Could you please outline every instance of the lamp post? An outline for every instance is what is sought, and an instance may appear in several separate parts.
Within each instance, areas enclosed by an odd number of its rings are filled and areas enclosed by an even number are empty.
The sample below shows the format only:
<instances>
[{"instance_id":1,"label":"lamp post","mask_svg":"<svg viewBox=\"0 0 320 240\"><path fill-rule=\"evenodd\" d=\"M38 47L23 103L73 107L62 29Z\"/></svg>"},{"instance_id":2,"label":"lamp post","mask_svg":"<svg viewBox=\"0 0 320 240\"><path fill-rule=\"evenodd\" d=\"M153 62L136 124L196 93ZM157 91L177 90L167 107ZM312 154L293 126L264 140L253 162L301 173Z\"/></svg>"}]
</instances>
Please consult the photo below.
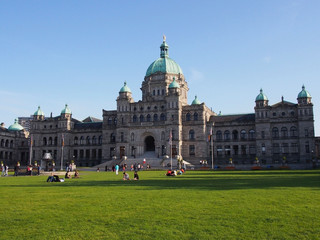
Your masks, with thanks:
<instances>
[{"instance_id":1,"label":"lamp post","mask_svg":"<svg viewBox=\"0 0 320 240\"><path fill-rule=\"evenodd\" d=\"M214 169L214 158L213 143L213 131L214 123L213 123L210 130L210 134L211 146L211 155L212 169Z\"/></svg>"}]
</instances>

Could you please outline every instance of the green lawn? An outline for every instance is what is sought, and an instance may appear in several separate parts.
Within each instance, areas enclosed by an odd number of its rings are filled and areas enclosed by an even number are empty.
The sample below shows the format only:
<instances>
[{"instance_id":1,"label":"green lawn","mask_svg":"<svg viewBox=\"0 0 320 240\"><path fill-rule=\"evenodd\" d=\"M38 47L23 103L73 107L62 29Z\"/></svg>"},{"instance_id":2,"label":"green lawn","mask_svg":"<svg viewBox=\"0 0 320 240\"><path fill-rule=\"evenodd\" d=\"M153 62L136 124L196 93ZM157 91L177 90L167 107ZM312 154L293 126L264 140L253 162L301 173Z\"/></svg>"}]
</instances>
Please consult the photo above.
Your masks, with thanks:
<instances>
[{"instance_id":1,"label":"green lawn","mask_svg":"<svg viewBox=\"0 0 320 240\"><path fill-rule=\"evenodd\" d=\"M0 239L320 239L320 170L313 171L236 171L232 172L190 171L181 176L173 177L166 177L163 171L146 171L140 172L140 181L122 181L120 172L118 176L110 172L81 172L81 179L68 179L63 183L46 183L46 176L34 176L4 177L0 178ZM130 178L134 175L130 171Z\"/></svg>"}]
</instances>

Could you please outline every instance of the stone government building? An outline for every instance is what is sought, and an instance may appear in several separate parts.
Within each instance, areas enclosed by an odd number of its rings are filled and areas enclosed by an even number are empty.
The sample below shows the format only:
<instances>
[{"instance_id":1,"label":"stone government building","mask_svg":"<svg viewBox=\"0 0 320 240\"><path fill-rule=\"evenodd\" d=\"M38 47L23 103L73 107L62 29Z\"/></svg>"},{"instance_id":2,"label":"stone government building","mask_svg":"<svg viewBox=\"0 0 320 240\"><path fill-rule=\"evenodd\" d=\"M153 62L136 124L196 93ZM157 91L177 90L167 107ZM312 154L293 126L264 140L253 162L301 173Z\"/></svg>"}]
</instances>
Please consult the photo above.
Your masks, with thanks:
<instances>
[{"instance_id":1,"label":"stone government building","mask_svg":"<svg viewBox=\"0 0 320 240\"><path fill-rule=\"evenodd\" d=\"M254 114L225 115L217 114L208 108L205 104L200 102L196 96L189 106L188 101L188 86L180 66L169 57L168 47L165 37L160 47L160 57L149 66L141 86L142 99L136 102L132 97L132 93L126 82L120 90L117 99L117 109L111 111L103 110L102 120L90 116L82 121L73 118L70 108L66 105L59 116L46 118L40 107L29 120L11 125L7 130L3 125L0 132L0 160L12 164L19 161L23 164L27 164L29 160L30 137L32 136L32 162L41 160L45 153L50 152L59 167L62 153L64 162L74 161L79 166L93 166L115 158L120 159L124 157L141 159L146 156L161 160L164 155L170 155L171 148L168 139L172 137L172 153L173 157L180 155L186 160L196 164L201 160L211 160L212 148L208 136L213 128L213 141L214 163L220 165L227 164L232 157L234 164L252 164L256 157L265 165L281 164L284 158L288 164L294 164L304 168L310 167L312 159L319 156L318 142L314 135L314 123L313 106L310 95L304 86L298 94L297 103L293 103L283 100L273 105L269 105L268 99L261 89L255 100Z\"/></svg>"}]
</instances>

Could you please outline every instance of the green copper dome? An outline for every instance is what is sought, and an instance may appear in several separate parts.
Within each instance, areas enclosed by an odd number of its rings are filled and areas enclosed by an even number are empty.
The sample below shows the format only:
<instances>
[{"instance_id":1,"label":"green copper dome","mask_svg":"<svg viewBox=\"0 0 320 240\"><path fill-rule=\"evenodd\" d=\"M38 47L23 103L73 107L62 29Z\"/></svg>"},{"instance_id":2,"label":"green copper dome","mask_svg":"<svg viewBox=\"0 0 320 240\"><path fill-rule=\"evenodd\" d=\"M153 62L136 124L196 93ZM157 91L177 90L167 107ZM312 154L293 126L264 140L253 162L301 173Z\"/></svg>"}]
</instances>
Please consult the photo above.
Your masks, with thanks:
<instances>
[{"instance_id":1,"label":"green copper dome","mask_svg":"<svg viewBox=\"0 0 320 240\"><path fill-rule=\"evenodd\" d=\"M72 113L67 104L66 103L65 107L61 112L61 114L72 114Z\"/></svg>"},{"instance_id":2,"label":"green copper dome","mask_svg":"<svg viewBox=\"0 0 320 240\"><path fill-rule=\"evenodd\" d=\"M130 88L128 87L126 82L124 82L124 86L120 89L120 93L129 92L131 92Z\"/></svg>"},{"instance_id":3,"label":"green copper dome","mask_svg":"<svg viewBox=\"0 0 320 240\"><path fill-rule=\"evenodd\" d=\"M256 97L256 101L264 101L268 100L267 96L264 94L262 89L260 89L260 94Z\"/></svg>"},{"instance_id":4,"label":"green copper dome","mask_svg":"<svg viewBox=\"0 0 320 240\"><path fill-rule=\"evenodd\" d=\"M159 58L152 63L148 68L146 74L146 76L149 76L155 73L159 72L164 73L183 74L182 70L178 64L173 60L170 57L169 59L168 50L169 46L167 44L164 36L163 42L160 47L160 58Z\"/></svg>"},{"instance_id":5,"label":"green copper dome","mask_svg":"<svg viewBox=\"0 0 320 240\"><path fill-rule=\"evenodd\" d=\"M202 103L198 100L197 96L196 95L195 98L193 101L191 105L198 105Z\"/></svg>"},{"instance_id":6,"label":"green copper dome","mask_svg":"<svg viewBox=\"0 0 320 240\"><path fill-rule=\"evenodd\" d=\"M10 125L8 129L8 130L13 131L19 131L25 129L18 123L18 119L15 119L15 120L14 124Z\"/></svg>"},{"instance_id":7,"label":"green copper dome","mask_svg":"<svg viewBox=\"0 0 320 240\"><path fill-rule=\"evenodd\" d=\"M303 84L302 89L302 91L298 94L298 98L311 98L311 96L308 91L305 90L305 86Z\"/></svg>"},{"instance_id":8,"label":"green copper dome","mask_svg":"<svg viewBox=\"0 0 320 240\"><path fill-rule=\"evenodd\" d=\"M179 83L175 81L175 77L174 76L173 81L169 86L169 90L171 88L180 88L180 87Z\"/></svg>"},{"instance_id":9,"label":"green copper dome","mask_svg":"<svg viewBox=\"0 0 320 240\"><path fill-rule=\"evenodd\" d=\"M41 111L40 107L39 105L37 110L34 114L34 116L44 116L44 114L42 110Z\"/></svg>"}]
</instances>

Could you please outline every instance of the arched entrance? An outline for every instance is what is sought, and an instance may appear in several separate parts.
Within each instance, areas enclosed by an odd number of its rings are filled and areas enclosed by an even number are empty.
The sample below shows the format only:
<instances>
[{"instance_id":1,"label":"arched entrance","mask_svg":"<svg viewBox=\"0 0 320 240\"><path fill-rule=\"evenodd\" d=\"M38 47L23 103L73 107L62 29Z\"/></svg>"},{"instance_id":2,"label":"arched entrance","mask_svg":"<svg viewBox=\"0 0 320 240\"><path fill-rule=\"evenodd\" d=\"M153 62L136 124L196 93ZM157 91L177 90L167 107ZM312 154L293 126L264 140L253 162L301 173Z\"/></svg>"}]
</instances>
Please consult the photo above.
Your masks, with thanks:
<instances>
[{"instance_id":1,"label":"arched entrance","mask_svg":"<svg viewBox=\"0 0 320 240\"><path fill-rule=\"evenodd\" d=\"M147 136L145 139L145 151L155 151L155 139L151 136Z\"/></svg>"}]
</instances>

